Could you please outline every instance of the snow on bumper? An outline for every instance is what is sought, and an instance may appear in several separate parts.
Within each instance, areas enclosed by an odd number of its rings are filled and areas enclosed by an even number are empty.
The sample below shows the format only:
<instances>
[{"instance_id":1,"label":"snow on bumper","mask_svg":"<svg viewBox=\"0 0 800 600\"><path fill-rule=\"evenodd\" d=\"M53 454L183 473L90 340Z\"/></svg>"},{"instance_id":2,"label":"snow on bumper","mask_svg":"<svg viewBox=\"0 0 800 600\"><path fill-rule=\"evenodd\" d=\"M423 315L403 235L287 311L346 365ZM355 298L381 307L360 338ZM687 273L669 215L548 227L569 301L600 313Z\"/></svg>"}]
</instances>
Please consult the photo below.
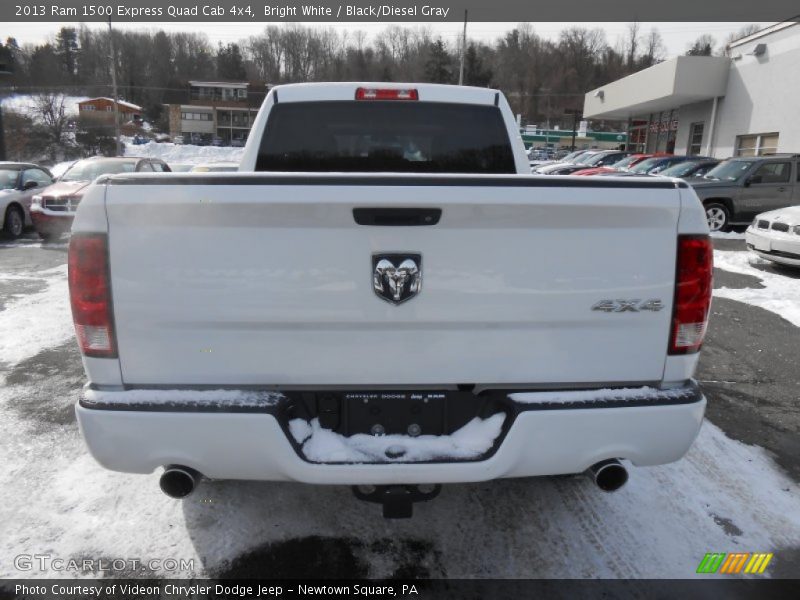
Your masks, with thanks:
<instances>
[{"instance_id":1,"label":"snow on bumper","mask_svg":"<svg viewBox=\"0 0 800 600\"><path fill-rule=\"evenodd\" d=\"M417 463L413 462L322 464L305 459L281 424L273 403L256 412L240 406L231 410L201 409L176 410L174 405L116 409L81 401L76 408L79 425L92 455L106 469L147 474L168 463L188 466L213 479L288 480L319 484L339 484L448 483L482 481L500 478L578 473L603 459L624 458L641 467L675 462L687 452L699 432L707 402L693 382L681 389L661 392L644 387L639 395L628 389L623 395L609 389L594 397L569 398L574 392L557 393L566 399L554 400L554 392L546 392L541 403L535 401L536 392L526 392L522 402L509 398L510 424L489 452L480 460L451 460ZM106 392L105 396L129 392Z\"/></svg>"}]
</instances>

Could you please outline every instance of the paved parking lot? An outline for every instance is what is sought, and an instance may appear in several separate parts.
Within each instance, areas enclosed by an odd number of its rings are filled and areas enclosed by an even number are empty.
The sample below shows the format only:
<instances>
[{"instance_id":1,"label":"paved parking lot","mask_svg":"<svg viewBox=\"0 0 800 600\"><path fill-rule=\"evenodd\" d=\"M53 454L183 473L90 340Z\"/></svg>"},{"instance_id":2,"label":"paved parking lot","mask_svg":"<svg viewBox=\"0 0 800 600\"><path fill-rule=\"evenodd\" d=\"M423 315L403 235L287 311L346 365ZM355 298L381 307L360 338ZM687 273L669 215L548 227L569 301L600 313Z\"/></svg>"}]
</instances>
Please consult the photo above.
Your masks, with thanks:
<instances>
[{"instance_id":1,"label":"paved parking lot","mask_svg":"<svg viewBox=\"0 0 800 600\"><path fill-rule=\"evenodd\" d=\"M384 521L377 506L356 502L348 488L245 482L205 482L191 498L178 503L158 491L157 475L137 476L104 471L86 454L71 410L85 378L73 339L66 290L66 244L43 245L30 236L16 243L0 242L0 453L0 485L5 499L0 508L0 578L41 574L14 570L15 555L48 553L61 558L173 558L194 560L194 575L354 577L691 577L705 552L775 552L769 575L796 576L800 568L800 408L798 403L800 340L798 328L776 312L727 297L715 299L709 335L697 376L709 400L708 418L693 449L680 463L647 469L632 468L630 483L616 494L604 494L583 477L512 480L445 487L437 501L417 507L412 521ZM758 273L777 275L768 285L800 285L800 274L759 264L744 272L716 271L715 287L730 290L766 289ZM742 253L745 246L740 239L715 240L718 252ZM166 576L172 573L158 570L147 575Z\"/></svg>"}]
</instances>

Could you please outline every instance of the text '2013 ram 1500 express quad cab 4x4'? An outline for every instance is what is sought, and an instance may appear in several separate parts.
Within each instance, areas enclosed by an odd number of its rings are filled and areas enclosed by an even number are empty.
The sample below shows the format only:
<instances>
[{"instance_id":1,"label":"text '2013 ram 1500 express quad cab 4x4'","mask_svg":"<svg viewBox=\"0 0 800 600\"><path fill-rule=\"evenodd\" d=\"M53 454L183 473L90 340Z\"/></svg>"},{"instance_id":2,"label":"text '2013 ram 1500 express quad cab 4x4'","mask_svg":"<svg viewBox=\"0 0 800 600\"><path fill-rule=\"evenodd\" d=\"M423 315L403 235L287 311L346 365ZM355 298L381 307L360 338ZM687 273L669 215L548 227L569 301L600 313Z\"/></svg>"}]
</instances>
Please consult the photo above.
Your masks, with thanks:
<instances>
[{"instance_id":1,"label":"text '2013 ram 1500 express quad cab 4x4'","mask_svg":"<svg viewBox=\"0 0 800 600\"><path fill-rule=\"evenodd\" d=\"M675 462L687 452L701 425L706 402L692 378L708 317L711 286L711 248L703 209L691 189L676 179L533 177L509 104L497 90L450 86L336 83L279 86L270 91L255 121L238 174L116 175L96 181L78 208L69 250L69 278L74 321L89 382L76 410L90 453L106 468L145 474L163 466L162 489L176 498L190 493L201 475L213 479L292 480L309 483L352 485L360 498L383 503L386 516L409 516L413 501L431 498L442 483L590 472L603 489L614 490L628 478L621 458L641 466Z\"/></svg>"}]
</instances>

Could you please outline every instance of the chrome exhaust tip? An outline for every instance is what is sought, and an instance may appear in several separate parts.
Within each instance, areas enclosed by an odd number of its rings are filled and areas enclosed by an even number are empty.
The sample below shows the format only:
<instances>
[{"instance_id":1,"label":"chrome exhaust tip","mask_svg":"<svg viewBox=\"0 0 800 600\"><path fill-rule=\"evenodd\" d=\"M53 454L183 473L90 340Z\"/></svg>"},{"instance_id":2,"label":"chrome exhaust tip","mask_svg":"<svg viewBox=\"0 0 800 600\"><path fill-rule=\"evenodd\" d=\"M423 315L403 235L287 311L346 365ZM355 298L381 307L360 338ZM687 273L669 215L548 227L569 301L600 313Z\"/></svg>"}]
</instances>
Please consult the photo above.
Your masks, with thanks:
<instances>
[{"instance_id":1,"label":"chrome exhaust tip","mask_svg":"<svg viewBox=\"0 0 800 600\"><path fill-rule=\"evenodd\" d=\"M201 477L200 473L189 467L177 465L167 465L160 478L159 483L161 490L168 496L172 498L179 499L185 498L193 492L199 482Z\"/></svg>"},{"instance_id":2,"label":"chrome exhaust tip","mask_svg":"<svg viewBox=\"0 0 800 600\"><path fill-rule=\"evenodd\" d=\"M625 485L628 480L628 474L627 470L618 459L609 459L597 463L589 468L587 473L589 476L600 489L606 492L613 492L618 490Z\"/></svg>"}]
</instances>

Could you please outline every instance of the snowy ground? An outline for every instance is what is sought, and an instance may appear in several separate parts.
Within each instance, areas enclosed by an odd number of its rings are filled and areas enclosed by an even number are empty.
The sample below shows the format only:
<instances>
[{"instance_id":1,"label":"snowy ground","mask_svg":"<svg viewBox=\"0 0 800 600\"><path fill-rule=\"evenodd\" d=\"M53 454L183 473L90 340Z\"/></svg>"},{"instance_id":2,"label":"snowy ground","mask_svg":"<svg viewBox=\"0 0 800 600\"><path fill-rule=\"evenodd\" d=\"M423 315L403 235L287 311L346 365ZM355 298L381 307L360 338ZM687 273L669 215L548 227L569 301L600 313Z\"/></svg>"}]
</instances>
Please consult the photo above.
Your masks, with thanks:
<instances>
[{"instance_id":1,"label":"snowy ground","mask_svg":"<svg viewBox=\"0 0 800 600\"><path fill-rule=\"evenodd\" d=\"M132 141L126 141L125 150L125 155L161 159L170 164L200 164L214 162L240 162L244 148L184 145L151 142L140 145L133 145Z\"/></svg>"},{"instance_id":2,"label":"snowy ground","mask_svg":"<svg viewBox=\"0 0 800 600\"><path fill-rule=\"evenodd\" d=\"M715 266L727 271L755 277L761 281L762 288L729 289L724 287L715 290L715 296L744 302L776 313L794 325L800 328L800 268L780 267L749 252L717 251L714 257Z\"/></svg>"},{"instance_id":3,"label":"snowy ground","mask_svg":"<svg viewBox=\"0 0 800 600\"><path fill-rule=\"evenodd\" d=\"M0 390L0 484L0 577L17 577L12 558L21 553L49 554L64 558L162 558L194 559L196 575L258 574L267 577L310 575L302 569L314 564L314 577L385 576L480 577L632 577L691 578L705 552L776 552L768 574L796 574L800 561L800 485L777 466L770 452L732 439L723 429L707 420L689 456L675 464L652 468L633 468L629 484L616 494L604 494L583 477L529 479L446 486L438 500L417 507L411 521L384 521L378 507L357 502L347 488L244 482L206 482L184 502L173 501L158 491L157 475L137 476L110 472L99 467L87 453L75 425L72 407L83 381L82 366L71 335L66 297L65 245L46 246L30 240L0 246L0 376L7 382ZM726 319L714 319L707 355L713 358L725 350ZM718 267L748 270L744 252L716 252ZM765 272L751 267L767 287L758 291L780 294L798 280L764 278ZM756 314L759 308L736 304L742 315ZM800 347L797 329L790 326L789 342ZM770 364L769 345L758 360ZM747 315L735 326L747 328Z\"/></svg>"}]
</instances>

